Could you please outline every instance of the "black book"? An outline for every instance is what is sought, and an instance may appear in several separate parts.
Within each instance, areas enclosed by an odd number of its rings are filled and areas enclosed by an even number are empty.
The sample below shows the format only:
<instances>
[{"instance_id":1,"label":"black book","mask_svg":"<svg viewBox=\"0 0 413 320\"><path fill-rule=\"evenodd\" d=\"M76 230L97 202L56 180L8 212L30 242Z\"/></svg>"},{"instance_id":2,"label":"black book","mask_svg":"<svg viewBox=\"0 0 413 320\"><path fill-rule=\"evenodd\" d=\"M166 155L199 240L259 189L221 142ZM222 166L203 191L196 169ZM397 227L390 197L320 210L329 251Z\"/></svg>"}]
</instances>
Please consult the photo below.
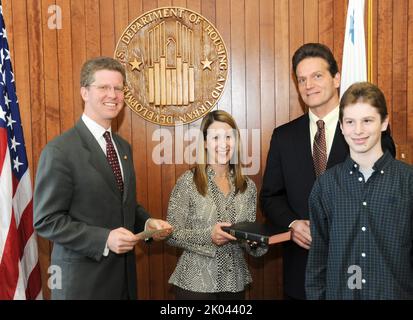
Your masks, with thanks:
<instances>
[{"instance_id":1,"label":"black book","mask_svg":"<svg viewBox=\"0 0 413 320\"><path fill-rule=\"evenodd\" d=\"M227 227L222 227L222 230L232 235L240 240L247 240L267 244L273 244L281 242L290 240L291 234L288 228L282 228L276 227L268 223L252 222L246 221L242 221L244 222L239 222Z\"/></svg>"}]
</instances>

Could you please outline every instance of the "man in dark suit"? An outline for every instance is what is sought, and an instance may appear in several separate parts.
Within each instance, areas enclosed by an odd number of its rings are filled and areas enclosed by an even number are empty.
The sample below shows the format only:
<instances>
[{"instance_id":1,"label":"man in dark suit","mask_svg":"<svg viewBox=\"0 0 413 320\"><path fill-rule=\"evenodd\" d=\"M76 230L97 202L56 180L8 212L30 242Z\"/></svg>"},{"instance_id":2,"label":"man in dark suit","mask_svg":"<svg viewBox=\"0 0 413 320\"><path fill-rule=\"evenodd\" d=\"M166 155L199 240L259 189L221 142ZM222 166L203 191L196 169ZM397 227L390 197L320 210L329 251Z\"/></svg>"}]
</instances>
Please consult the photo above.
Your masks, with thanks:
<instances>
[{"instance_id":1,"label":"man in dark suit","mask_svg":"<svg viewBox=\"0 0 413 320\"><path fill-rule=\"evenodd\" d=\"M297 299L305 299L304 280L308 253L311 243L308 203L308 199L316 177L314 158L314 146L318 148L315 138L321 120L324 139L324 146L325 162L322 171L344 161L349 152L348 146L345 141L341 132L338 121L339 111L339 100L338 89L340 85L340 75L336 61L329 48L321 44L315 43L308 43L300 47L295 53L292 59L293 71L297 81L298 90L303 101L309 109L308 113L290 122L275 129L272 136L260 197L263 214L273 223L283 227L289 227L292 232L292 240L283 245L284 294L286 298ZM382 141L384 149L395 155L395 147L389 132L385 132Z\"/></svg>"},{"instance_id":2,"label":"man in dark suit","mask_svg":"<svg viewBox=\"0 0 413 320\"><path fill-rule=\"evenodd\" d=\"M124 105L124 87L126 76L122 65L112 58L100 57L87 61L83 66L81 72L81 95L85 105L82 117L74 127L47 144L40 157L35 184L34 199L34 226L39 235L54 242L50 265L60 268L61 285L56 284L52 290L52 299L136 299L136 272L134 246L140 239L134 234L145 229L162 229L171 227L168 223L162 220L150 218L149 214L136 201L136 182L131 149L130 145L119 136L111 132L111 121L118 116ZM157 240L165 238L170 230L154 235Z\"/></svg>"}]
</instances>

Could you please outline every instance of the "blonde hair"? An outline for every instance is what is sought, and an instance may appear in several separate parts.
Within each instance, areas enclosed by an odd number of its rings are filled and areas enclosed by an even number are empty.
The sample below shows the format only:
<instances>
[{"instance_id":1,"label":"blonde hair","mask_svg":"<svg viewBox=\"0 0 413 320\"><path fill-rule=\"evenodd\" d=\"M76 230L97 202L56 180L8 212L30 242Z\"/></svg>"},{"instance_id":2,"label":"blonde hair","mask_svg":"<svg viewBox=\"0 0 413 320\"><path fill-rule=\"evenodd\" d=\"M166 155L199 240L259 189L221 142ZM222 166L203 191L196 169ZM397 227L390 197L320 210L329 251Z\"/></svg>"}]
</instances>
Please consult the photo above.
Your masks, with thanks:
<instances>
[{"instance_id":1,"label":"blonde hair","mask_svg":"<svg viewBox=\"0 0 413 320\"><path fill-rule=\"evenodd\" d=\"M197 159L195 167L193 168L194 176L194 182L200 195L206 196L208 187L207 166L207 154L205 151L205 142L207 138L208 128L216 121L228 124L235 131L236 148L229 165L234 175L235 193L239 191L242 193L246 190L247 186L246 178L242 174L242 170L240 161L241 151L240 133L235 121L230 114L222 110L216 110L211 112L203 118L200 129L200 135L198 139L197 154Z\"/></svg>"}]
</instances>

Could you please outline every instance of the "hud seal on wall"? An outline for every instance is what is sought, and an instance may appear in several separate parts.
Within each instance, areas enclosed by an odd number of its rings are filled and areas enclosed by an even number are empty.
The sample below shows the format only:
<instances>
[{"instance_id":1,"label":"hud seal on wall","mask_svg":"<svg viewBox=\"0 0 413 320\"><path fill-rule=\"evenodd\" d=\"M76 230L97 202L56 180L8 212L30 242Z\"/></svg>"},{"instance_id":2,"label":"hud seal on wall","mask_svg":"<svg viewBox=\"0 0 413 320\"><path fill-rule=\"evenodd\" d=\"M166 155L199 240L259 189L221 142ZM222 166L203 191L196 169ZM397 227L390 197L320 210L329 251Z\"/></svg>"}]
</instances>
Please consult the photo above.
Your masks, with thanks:
<instances>
[{"instance_id":1,"label":"hud seal on wall","mask_svg":"<svg viewBox=\"0 0 413 320\"><path fill-rule=\"evenodd\" d=\"M228 60L226 47L217 29L205 18L196 12L181 7L163 7L146 12L130 23L118 41L115 52L115 56L125 67L127 78L127 84L125 88L125 102L133 111L146 120L161 125L172 126L178 123L189 123L202 117L212 109L222 95L227 77L228 67Z\"/></svg>"}]
</instances>

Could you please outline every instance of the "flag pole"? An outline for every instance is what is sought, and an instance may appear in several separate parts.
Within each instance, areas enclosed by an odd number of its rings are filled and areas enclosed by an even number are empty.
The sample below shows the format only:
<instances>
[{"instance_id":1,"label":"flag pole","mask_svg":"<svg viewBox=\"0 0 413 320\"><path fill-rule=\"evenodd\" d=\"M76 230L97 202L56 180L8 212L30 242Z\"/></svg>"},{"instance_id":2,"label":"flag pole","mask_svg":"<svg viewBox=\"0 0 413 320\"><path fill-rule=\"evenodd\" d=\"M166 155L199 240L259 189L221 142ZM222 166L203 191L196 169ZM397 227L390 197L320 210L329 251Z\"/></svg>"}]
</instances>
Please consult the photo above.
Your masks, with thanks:
<instances>
[{"instance_id":1,"label":"flag pole","mask_svg":"<svg viewBox=\"0 0 413 320\"><path fill-rule=\"evenodd\" d=\"M373 82L373 0L368 0L367 7L367 44L368 50L367 61L367 78L369 82Z\"/></svg>"}]
</instances>

